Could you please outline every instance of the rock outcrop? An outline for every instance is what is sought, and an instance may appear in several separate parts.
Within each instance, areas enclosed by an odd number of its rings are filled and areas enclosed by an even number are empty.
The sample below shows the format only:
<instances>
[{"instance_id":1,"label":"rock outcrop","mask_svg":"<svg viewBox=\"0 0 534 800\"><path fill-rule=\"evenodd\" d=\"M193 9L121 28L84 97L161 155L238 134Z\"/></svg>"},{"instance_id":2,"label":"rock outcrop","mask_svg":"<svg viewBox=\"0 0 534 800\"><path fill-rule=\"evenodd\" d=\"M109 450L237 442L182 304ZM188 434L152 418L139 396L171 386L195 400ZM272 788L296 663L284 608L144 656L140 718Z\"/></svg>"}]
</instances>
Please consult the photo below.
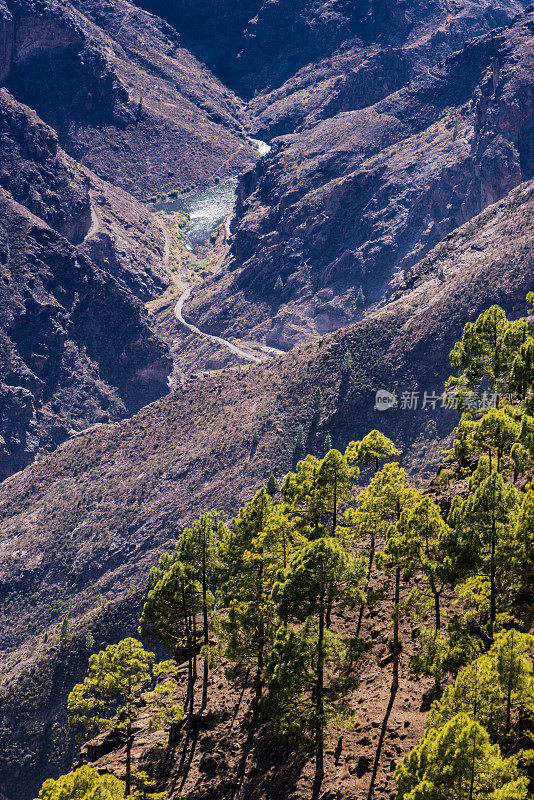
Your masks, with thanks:
<instances>
[{"instance_id":1,"label":"rock outcrop","mask_svg":"<svg viewBox=\"0 0 534 800\"><path fill-rule=\"evenodd\" d=\"M124 0L56 3L45 0L4 0L0 6L0 78L17 100L26 104L57 131L62 148L101 177L143 199L157 191L213 183L215 176L234 174L254 163L254 152L244 134L241 104L181 45L178 33L168 25Z\"/></svg>"},{"instance_id":2,"label":"rock outcrop","mask_svg":"<svg viewBox=\"0 0 534 800\"><path fill-rule=\"evenodd\" d=\"M412 268L447 235L533 174L534 9L530 8L506 29L470 41L461 51L399 91L368 108L338 114L296 134L274 139L272 152L241 183L232 248L225 270L198 293L190 308L192 317L212 332L252 338L283 349L359 319L364 307L381 301L406 282ZM279 274L284 284L283 292L273 292ZM361 284L366 303L357 296Z\"/></svg>"}]
</instances>

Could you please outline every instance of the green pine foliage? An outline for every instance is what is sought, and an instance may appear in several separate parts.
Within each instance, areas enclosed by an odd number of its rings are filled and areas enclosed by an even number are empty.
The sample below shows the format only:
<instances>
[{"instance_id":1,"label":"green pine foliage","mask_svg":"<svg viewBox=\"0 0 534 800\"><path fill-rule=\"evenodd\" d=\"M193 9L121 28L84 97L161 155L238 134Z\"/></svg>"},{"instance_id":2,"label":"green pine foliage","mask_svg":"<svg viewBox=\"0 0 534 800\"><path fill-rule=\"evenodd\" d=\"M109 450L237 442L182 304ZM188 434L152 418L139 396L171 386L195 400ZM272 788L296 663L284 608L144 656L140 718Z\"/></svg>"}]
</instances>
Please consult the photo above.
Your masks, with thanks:
<instances>
[{"instance_id":1,"label":"green pine foliage","mask_svg":"<svg viewBox=\"0 0 534 800\"><path fill-rule=\"evenodd\" d=\"M125 783L112 775L100 775L97 770L87 766L83 766L78 769L56 780L46 780L36 800L122 800L125 796Z\"/></svg>"},{"instance_id":2,"label":"green pine foliage","mask_svg":"<svg viewBox=\"0 0 534 800\"><path fill-rule=\"evenodd\" d=\"M286 570L282 572L272 591L278 617L281 621L267 663L266 675L269 691L265 707L279 733L289 738L297 738L302 742L308 742L315 750L315 787L320 786L324 776L324 746L325 732L331 720L349 720L354 716L346 700L347 673L342 674L341 669L348 661L347 642L339 635L330 630L332 613L342 611L357 604L361 598L358 588L363 577L363 564L352 557L332 538L321 538L306 544L295 556Z\"/></svg>"},{"instance_id":3,"label":"green pine foliage","mask_svg":"<svg viewBox=\"0 0 534 800\"><path fill-rule=\"evenodd\" d=\"M125 794L129 796L131 788L131 767L132 725L139 717L139 697L151 682L155 654L145 651L139 640L128 638L115 645L110 645L104 650L91 656L87 676L83 682L75 685L68 698L69 723L74 727L83 728L86 738L91 738L95 733L105 730L112 730L122 733L126 747L126 763Z\"/></svg>"},{"instance_id":4,"label":"green pine foliage","mask_svg":"<svg viewBox=\"0 0 534 800\"><path fill-rule=\"evenodd\" d=\"M125 792L136 791L131 754L131 730L141 707L150 709L152 727L172 730L187 713L190 730L208 705L208 672L221 655L225 660L229 677L245 685L249 675L254 679L252 729L262 713L282 739L315 753L315 797L323 780L325 743L333 727L352 725L351 693L358 680L359 656L373 645L359 637L379 601L388 609L391 631L387 669L391 670L390 699L375 754L369 792L371 798L405 659L401 660L401 620L417 644L410 671L434 678L433 698L423 738L395 769L399 800L487 800L523 800L527 795L523 748L528 747L534 726L534 639L531 635L534 578L534 332L530 318L509 321L503 309L495 305L466 326L450 357L456 373L448 380L448 391L456 394L463 412L447 458L447 487L461 487L453 498L416 490L398 461L401 451L377 429L339 452L326 437L324 458L306 454L278 486L274 473L230 522L210 511L178 534L175 552L164 554L152 572L140 629L170 651L174 661L158 664L136 639L127 639L90 657L88 675L69 695L70 722L83 727L87 735L112 728L125 738L127 761ZM196 701L198 660L203 661L202 700ZM305 447L303 424L295 431L297 452ZM493 392L494 408L472 401ZM343 358L343 372L350 373L353 358L348 349ZM317 389L312 407L318 414L324 399ZM187 663L186 676L176 665ZM534 292L526 299L534 306Z\"/></svg>"},{"instance_id":5,"label":"green pine foliage","mask_svg":"<svg viewBox=\"0 0 534 800\"><path fill-rule=\"evenodd\" d=\"M431 729L411 753L405 757L394 773L398 786L397 800L447 800L451 798L478 798L486 800L522 800L527 797L527 778L520 774L516 758L503 758L498 744L492 744L488 733L479 723L465 714L461 713L455 716L440 729Z\"/></svg>"},{"instance_id":6,"label":"green pine foliage","mask_svg":"<svg viewBox=\"0 0 534 800\"><path fill-rule=\"evenodd\" d=\"M277 493L280 489L278 482L273 472L272 471L266 485L266 489L271 498Z\"/></svg>"}]
</instances>

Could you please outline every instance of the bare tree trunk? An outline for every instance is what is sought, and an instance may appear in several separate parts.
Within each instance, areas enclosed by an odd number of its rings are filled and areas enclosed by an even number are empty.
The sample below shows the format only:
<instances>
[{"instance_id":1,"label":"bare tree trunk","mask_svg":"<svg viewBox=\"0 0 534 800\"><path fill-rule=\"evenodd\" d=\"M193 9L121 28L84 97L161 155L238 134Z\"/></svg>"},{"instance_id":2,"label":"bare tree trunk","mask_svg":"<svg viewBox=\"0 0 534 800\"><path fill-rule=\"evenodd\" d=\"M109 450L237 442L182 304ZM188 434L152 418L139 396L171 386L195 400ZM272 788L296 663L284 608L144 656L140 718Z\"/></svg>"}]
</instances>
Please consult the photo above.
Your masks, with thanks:
<instances>
[{"instance_id":1,"label":"bare tree trunk","mask_svg":"<svg viewBox=\"0 0 534 800\"><path fill-rule=\"evenodd\" d=\"M369 554L368 567L365 587L364 591L367 596L370 586L371 576L375 553L375 537L373 533L371 539L370 550ZM365 604L363 602L360 607L356 631L356 637L359 637L365 608Z\"/></svg>"},{"instance_id":2,"label":"bare tree trunk","mask_svg":"<svg viewBox=\"0 0 534 800\"><path fill-rule=\"evenodd\" d=\"M367 800L373 800L374 791L377 773L384 741L387 730L387 727L397 692L397 688L392 685L390 697L384 718L382 724L379 740L376 751L371 780L367 796Z\"/></svg>"},{"instance_id":3,"label":"bare tree trunk","mask_svg":"<svg viewBox=\"0 0 534 800\"><path fill-rule=\"evenodd\" d=\"M493 643L494 633L494 628L496 616L496 567L495 560L496 552L496 535L495 510L493 506L492 515L491 550L490 571L491 592L490 603L490 632L491 640ZM495 506L495 500L493 497L494 504Z\"/></svg>"},{"instance_id":4,"label":"bare tree trunk","mask_svg":"<svg viewBox=\"0 0 534 800\"><path fill-rule=\"evenodd\" d=\"M395 571L395 599L394 616L393 639L393 667L392 684L391 689L396 691L399 685L399 627L400 605L400 582L401 572L400 567L397 567Z\"/></svg>"},{"instance_id":5,"label":"bare tree trunk","mask_svg":"<svg viewBox=\"0 0 534 800\"><path fill-rule=\"evenodd\" d=\"M316 721L315 724L315 772L313 792L313 797L317 799L324 777L324 732L323 727L324 705L324 644L325 612L324 608L325 602L325 590L324 587L321 594L320 604L317 661L317 673L315 691Z\"/></svg>"},{"instance_id":6,"label":"bare tree trunk","mask_svg":"<svg viewBox=\"0 0 534 800\"><path fill-rule=\"evenodd\" d=\"M131 723L130 720L127 724L126 733L126 764L125 787L125 795L126 797L131 794L131 758L132 738Z\"/></svg>"},{"instance_id":7,"label":"bare tree trunk","mask_svg":"<svg viewBox=\"0 0 534 800\"><path fill-rule=\"evenodd\" d=\"M511 702L513 683L513 661L514 639L514 632L512 628L511 637L509 671L507 693L506 722L506 733L510 733L511 723Z\"/></svg>"}]
</instances>

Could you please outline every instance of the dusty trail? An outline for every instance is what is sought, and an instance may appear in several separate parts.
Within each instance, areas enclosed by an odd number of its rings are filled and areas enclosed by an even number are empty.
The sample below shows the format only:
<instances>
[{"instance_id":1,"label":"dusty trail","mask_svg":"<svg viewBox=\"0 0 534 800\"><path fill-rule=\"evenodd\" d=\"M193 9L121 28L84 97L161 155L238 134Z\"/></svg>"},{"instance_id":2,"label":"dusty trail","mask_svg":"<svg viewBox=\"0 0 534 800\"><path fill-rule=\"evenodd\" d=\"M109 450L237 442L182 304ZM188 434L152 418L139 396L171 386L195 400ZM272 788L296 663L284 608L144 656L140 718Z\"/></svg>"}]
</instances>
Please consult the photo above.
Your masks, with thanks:
<instances>
[{"instance_id":1,"label":"dusty trail","mask_svg":"<svg viewBox=\"0 0 534 800\"><path fill-rule=\"evenodd\" d=\"M183 305L190 296L192 288L188 287L181 295L175 307L175 315L177 320L190 331L198 335L209 339L215 343L223 346L235 355L239 357L255 363L261 363L262 359L248 353L224 339L220 337L208 334L202 331L196 326L185 321L183 314Z\"/></svg>"},{"instance_id":2,"label":"dusty trail","mask_svg":"<svg viewBox=\"0 0 534 800\"><path fill-rule=\"evenodd\" d=\"M90 201L91 221L91 225L87 233L84 238L84 242L95 236L101 229L101 222L97 213L96 208L94 202L92 191L90 189L89 194Z\"/></svg>"}]
</instances>

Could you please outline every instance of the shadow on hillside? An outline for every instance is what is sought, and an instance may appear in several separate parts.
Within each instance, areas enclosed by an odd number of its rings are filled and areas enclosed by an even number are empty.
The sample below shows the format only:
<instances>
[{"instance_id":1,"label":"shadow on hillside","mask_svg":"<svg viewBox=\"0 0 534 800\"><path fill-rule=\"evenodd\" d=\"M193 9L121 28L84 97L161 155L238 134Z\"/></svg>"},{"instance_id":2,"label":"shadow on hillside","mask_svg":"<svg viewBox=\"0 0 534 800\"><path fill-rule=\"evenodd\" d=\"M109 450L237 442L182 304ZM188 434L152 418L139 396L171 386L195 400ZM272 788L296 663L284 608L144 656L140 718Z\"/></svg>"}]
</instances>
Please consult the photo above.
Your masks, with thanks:
<instances>
[{"instance_id":1,"label":"shadow on hillside","mask_svg":"<svg viewBox=\"0 0 534 800\"><path fill-rule=\"evenodd\" d=\"M250 725L245 743L241 753L236 776L236 785L231 795L232 800L260 800L279 800L292 794L301 778L303 768L308 759L305 754L289 749L276 738L268 723L260 722L258 726Z\"/></svg>"}]
</instances>

